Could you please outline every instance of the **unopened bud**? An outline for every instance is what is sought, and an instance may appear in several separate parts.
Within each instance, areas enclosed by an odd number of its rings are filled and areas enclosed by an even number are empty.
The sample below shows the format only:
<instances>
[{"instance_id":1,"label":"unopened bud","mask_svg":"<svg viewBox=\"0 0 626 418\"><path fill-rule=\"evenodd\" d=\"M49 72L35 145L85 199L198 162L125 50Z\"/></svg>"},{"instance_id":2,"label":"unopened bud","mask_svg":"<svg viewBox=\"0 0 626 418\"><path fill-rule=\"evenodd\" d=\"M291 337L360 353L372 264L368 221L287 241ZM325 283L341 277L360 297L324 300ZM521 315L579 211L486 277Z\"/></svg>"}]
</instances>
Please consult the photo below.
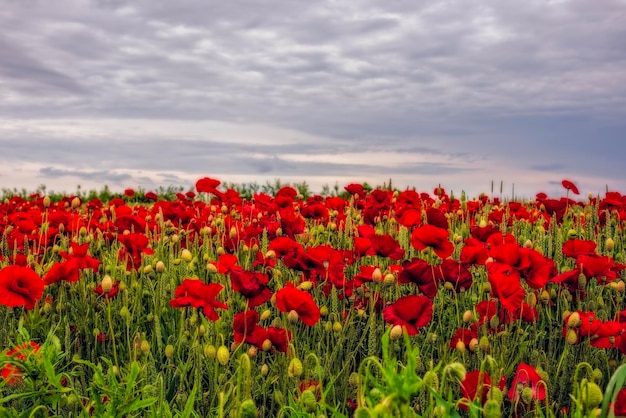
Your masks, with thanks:
<instances>
[{"instance_id":1,"label":"unopened bud","mask_svg":"<svg viewBox=\"0 0 626 418\"><path fill-rule=\"evenodd\" d=\"M101 284L103 293L108 293L112 290L113 286L113 282L112 278L108 275L105 275L102 280Z\"/></svg>"}]
</instances>

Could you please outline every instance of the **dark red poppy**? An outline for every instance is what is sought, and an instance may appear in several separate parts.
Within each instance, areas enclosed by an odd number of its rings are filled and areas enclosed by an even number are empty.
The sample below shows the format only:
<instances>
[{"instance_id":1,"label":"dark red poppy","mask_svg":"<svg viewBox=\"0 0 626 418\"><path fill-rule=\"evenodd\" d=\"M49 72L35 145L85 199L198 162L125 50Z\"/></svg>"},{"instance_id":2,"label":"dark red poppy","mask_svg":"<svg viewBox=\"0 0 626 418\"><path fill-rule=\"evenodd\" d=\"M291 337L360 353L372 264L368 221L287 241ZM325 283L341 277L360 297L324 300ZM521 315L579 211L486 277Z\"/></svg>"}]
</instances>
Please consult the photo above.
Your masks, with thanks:
<instances>
[{"instance_id":1,"label":"dark red poppy","mask_svg":"<svg viewBox=\"0 0 626 418\"><path fill-rule=\"evenodd\" d=\"M399 283L415 283L421 292L426 296L433 299L436 295L438 290L438 281L435 276L434 271L434 267L424 260L416 257L410 260L407 260L402 263L402 270L399 274L398 279Z\"/></svg>"},{"instance_id":2,"label":"dark red poppy","mask_svg":"<svg viewBox=\"0 0 626 418\"><path fill-rule=\"evenodd\" d=\"M437 255L442 258L448 258L454 251L454 245L449 241L448 236L449 235L448 230L427 224L417 228L413 232L411 238L411 243L416 250L420 251L429 247L432 248Z\"/></svg>"},{"instance_id":3,"label":"dark red poppy","mask_svg":"<svg viewBox=\"0 0 626 418\"><path fill-rule=\"evenodd\" d=\"M451 284L456 291L463 291L469 289L473 281L473 277L470 271L463 265L457 261L452 259L444 259L441 264L435 267L435 274L440 281Z\"/></svg>"},{"instance_id":4,"label":"dark red poppy","mask_svg":"<svg viewBox=\"0 0 626 418\"><path fill-rule=\"evenodd\" d=\"M400 244L389 234L372 234L367 237L371 246L371 253L368 255L377 255L383 257L387 257L393 260L399 260L403 258L405 253L405 250L401 248Z\"/></svg>"},{"instance_id":5,"label":"dark red poppy","mask_svg":"<svg viewBox=\"0 0 626 418\"><path fill-rule=\"evenodd\" d=\"M613 411L616 417L626 416L626 388L622 388L618 393L615 402L612 406L613 407Z\"/></svg>"},{"instance_id":6,"label":"dark red poppy","mask_svg":"<svg viewBox=\"0 0 626 418\"><path fill-rule=\"evenodd\" d=\"M426 211L427 223L434 226L447 230L449 229L449 223L448 219L440 209L430 207Z\"/></svg>"},{"instance_id":7,"label":"dark red poppy","mask_svg":"<svg viewBox=\"0 0 626 418\"><path fill-rule=\"evenodd\" d=\"M572 181L564 179L563 181L562 179L562 186L566 189L572 192L573 194L578 195L580 194L578 189L577 187Z\"/></svg>"},{"instance_id":8,"label":"dark red poppy","mask_svg":"<svg viewBox=\"0 0 626 418\"><path fill-rule=\"evenodd\" d=\"M246 311L237 313L234 317L233 321L234 339L236 343L246 342L247 343L252 344L259 348L262 348L264 341L269 339L269 334L264 328L258 325L259 315L255 310L248 310Z\"/></svg>"},{"instance_id":9,"label":"dark red poppy","mask_svg":"<svg viewBox=\"0 0 626 418\"><path fill-rule=\"evenodd\" d=\"M14 358L16 360L23 361L27 360L28 356L37 353L41 346L33 341L19 345L8 351L5 356ZM8 386L14 386L20 383L23 378L22 374L23 372L19 367L12 364L7 364L0 370L0 374Z\"/></svg>"},{"instance_id":10,"label":"dark red poppy","mask_svg":"<svg viewBox=\"0 0 626 418\"><path fill-rule=\"evenodd\" d=\"M32 268L15 265L10 265L0 270L0 304L9 307L16 307L23 306L28 310L32 309L41 298L44 290L44 284L39 276Z\"/></svg>"},{"instance_id":11,"label":"dark red poppy","mask_svg":"<svg viewBox=\"0 0 626 418\"><path fill-rule=\"evenodd\" d=\"M315 325L318 321L320 317L320 309L316 304L312 296L307 292L288 285L276 292L276 307L281 311L287 313L292 311L296 311L300 320L305 324L309 326Z\"/></svg>"},{"instance_id":12,"label":"dark red poppy","mask_svg":"<svg viewBox=\"0 0 626 418\"><path fill-rule=\"evenodd\" d=\"M221 292L223 286L215 283L205 284L198 280L186 279L175 289L175 298L170 301L170 306L175 307L180 307L191 306L197 308L202 308L205 315L210 321L217 321L219 317L215 309L229 309L225 303L216 300L216 296Z\"/></svg>"},{"instance_id":13,"label":"dark red poppy","mask_svg":"<svg viewBox=\"0 0 626 418\"><path fill-rule=\"evenodd\" d=\"M353 196L357 195L361 198L364 198L367 194L367 192L362 184L350 184L344 187L344 188L349 194Z\"/></svg>"},{"instance_id":14,"label":"dark red poppy","mask_svg":"<svg viewBox=\"0 0 626 418\"><path fill-rule=\"evenodd\" d=\"M532 398L541 401L545 399L546 395L546 385L534 367L524 363L520 363L517 368L515 376L510 386L510 388L507 394L508 398L513 402L518 402L521 392L520 388L530 387L532 391Z\"/></svg>"},{"instance_id":15,"label":"dark red poppy","mask_svg":"<svg viewBox=\"0 0 626 418\"><path fill-rule=\"evenodd\" d=\"M129 188L124 190L124 195L127 197L131 198L135 195L135 191L133 189Z\"/></svg>"},{"instance_id":16,"label":"dark red poppy","mask_svg":"<svg viewBox=\"0 0 626 418\"><path fill-rule=\"evenodd\" d=\"M155 192L149 191L150 192L146 192L144 196L145 199L150 201L154 201L158 200L158 196Z\"/></svg>"},{"instance_id":17,"label":"dark red poppy","mask_svg":"<svg viewBox=\"0 0 626 418\"><path fill-rule=\"evenodd\" d=\"M248 307L253 308L269 301L273 294L272 290L268 286L269 279L268 275L263 273L240 269L233 269L230 275L232 288L244 296L248 301Z\"/></svg>"},{"instance_id":18,"label":"dark red poppy","mask_svg":"<svg viewBox=\"0 0 626 418\"><path fill-rule=\"evenodd\" d=\"M419 334L419 328L426 326L431 321L433 314L433 309L432 300L426 296L416 295L409 295L398 299L392 304L383 309L383 316L386 322L392 325L399 325L406 329L409 335L415 335Z\"/></svg>"}]
</instances>

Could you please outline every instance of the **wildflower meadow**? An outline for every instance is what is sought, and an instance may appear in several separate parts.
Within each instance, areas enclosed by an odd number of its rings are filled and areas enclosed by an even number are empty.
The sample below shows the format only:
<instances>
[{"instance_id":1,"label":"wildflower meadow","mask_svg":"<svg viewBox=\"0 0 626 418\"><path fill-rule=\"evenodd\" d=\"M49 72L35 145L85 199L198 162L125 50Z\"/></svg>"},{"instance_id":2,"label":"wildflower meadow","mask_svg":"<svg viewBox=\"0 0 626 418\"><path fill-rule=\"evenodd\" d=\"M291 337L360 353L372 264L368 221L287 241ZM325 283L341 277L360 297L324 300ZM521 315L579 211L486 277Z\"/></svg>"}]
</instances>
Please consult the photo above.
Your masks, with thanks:
<instances>
[{"instance_id":1,"label":"wildflower meadow","mask_svg":"<svg viewBox=\"0 0 626 418\"><path fill-rule=\"evenodd\" d=\"M455 195L438 186L428 191L351 184L315 195L303 187L282 185L269 189L238 187L207 177L199 179L192 190L97 192L68 195L4 191L0 205L0 417L501 417L571 417L626 416L626 309L624 305L626 264L626 195L608 190L602 195L582 196L573 181L563 180L562 196L539 194L529 199Z\"/></svg>"}]
</instances>

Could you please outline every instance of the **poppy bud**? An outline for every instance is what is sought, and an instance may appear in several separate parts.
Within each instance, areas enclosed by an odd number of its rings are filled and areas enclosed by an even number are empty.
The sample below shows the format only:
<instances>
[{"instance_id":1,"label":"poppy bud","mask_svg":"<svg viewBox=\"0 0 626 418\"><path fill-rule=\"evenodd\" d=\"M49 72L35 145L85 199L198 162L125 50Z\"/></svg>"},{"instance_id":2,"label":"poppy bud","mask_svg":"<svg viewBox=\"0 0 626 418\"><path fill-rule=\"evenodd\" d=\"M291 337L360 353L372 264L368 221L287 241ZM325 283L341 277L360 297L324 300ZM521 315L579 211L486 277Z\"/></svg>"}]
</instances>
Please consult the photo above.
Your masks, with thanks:
<instances>
[{"instance_id":1,"label":"poppy bud","mask_svg":"<svg viewBox=\"0 0 626 418\"><path fill-rule=\"evenodd\" d=\"M299 316L297 311L293 310L291 310L288 314L288 321L293 324L295 324L298 322Z\"/></svg>"},{"instance_id":2,"label":"poppy bud","mask_svg":"<svg viewBox=\"0 0 626 418\"><path fill-rule=\"evenodd\" d=\"M610 238L607 238L605 243L605 247L607 251L612 252L614 249L615 243L613 239L609 237Z\"/></svg>"},{"instance_id":3,"label":"poppy bud","mask_svg":"<svg viewBox=\"0 0 626 418\"><path fill-rule=\"evenodd\" d=\"M577 327L581 325L581 321L580 314L577 312L573 312L569 317L566 324L569 328L573 328Z\"/></svg>"},{"instance_id":4,"label":"poppy bud","mask_svg":"<svg viewBox=\"0 0 626 418\"><path fill-rule=\"evenodd\" d=\"M465 367L462 363L458 362L454 362L449 364L444 368L444 372L455 378L460 382L461 382L465 379L467 372ZM458 343L457 346L458 348Z\"/></svg>"},{"instance_id":5,"label":"poppy bud","mask_svg":"<svg viewBox=\"0 0 626 418\"><path fill-rule=\"evenodd\" d=\"M181 252L181 259L184 261L188 263L192 261L193 257L192 253L187 249L183 249Z\"/></svg>"},{"instance_id":6,"label":"poppy bud","mask_svg":"<svg viewBox=\"0 0 626 418\"><path fill-rule=\"evenodd\" d=\"M165 265L164 262L159 260L159 261L156 262L155 269L158 273L162 273L165 269Z\"/></svg>"},{"instance_id":7,"label":"poppy bud","mask_svg":"<svg viewBox=\"0 0 626 418\"><path fill-rule=\"evenodd\" d=\"M149 274L153 272L153 268L151 264L144 266L143 271L144 274Z\"/></svg>"},{"instance_id":8,"label":"poppy bud","mask_svg":"<svg viewBox=\"0 0 626 418\"><path fill-rule=\"evenodd\" d=\"M496 329L499 327L499 319L497 315L493 315L490 319L489 324L491 329L495 330Z\"/></svg>"},{"instance_id":9,"label":"poppy bud","mask_svg":"<svg viewBox=\"0 0 626 418\"><path fill-rule=\"evenodd\" d=\"M543 290L540 295L540 299L543 304L548 304L551 299L550 291L549 293L547 290Z\"/></svg>"},{"instance_id":10,"label":"poppy bud","mask_svg":"<svg viewBox=\"0 0 626 418\"><path fill-rule=\"evenodd\" d=\"M140 348L141 352L145 355L149 354L150 350L150 345L147 340L142 340L140 344Z\"/></svg>"},{"instance_id":11,"label":"poppy bud","mask_svg":"<svg viewBox=\"0 0 626 418\"><path fill-rule=\"evenodd\" d=\"M174 349L173 345L169 344L165 347L164 351L166 358L170 359L173 357L174 353Z\"/></svg>"},{"instance_id":12,"label":"poppy bud","mask_svg":"<svg viewBox=\"0 0 626 418\"><path fill-rule=\"evenodd\" d=\"M225 345L221 345L217 350L216 357L219 363L224 366L228 363L230 354L228 349Z\"/></svg>"},{"instance_id":13,"label":"poppy bud","mask_svg":"<svg viewBox=\"0 0 626 418\"><path fill-rule=\"evenodd\" d=\"M372 273L372 279L374 282L378 282L382 281L382 273L380 269L381 268L376 267Z\"/></svg>"},{"instance_id":14,"label":"poppy bud","mask_svg":"<svg viewBox=\"0 0 626 418\"><path fill-rule=\"evenodd\" d=\"M531 388L529 387L525 387L521 392L521 400L526 404L530 404L533 398L533 392Z\"/></svg>"},{"instance_id":15,"label":"poppy bud","mask_svg":"<svg viewBox=\"0 0 626 418\"><path fill-rule=\"evenodd\" d=\"M468 323L473 320L473 315L472 311L468 310L466 310L463 315L462 318L463 322Z\"/></svg>"},{"instance_id":16,"label":"poppy bud","mask_svg":"<svg viewBox=\"0 0 626 418\"><path fill-rule=\"evenodd\" d=\"M531 307L535 307L537 303L537 297L535 293L529 293L526 298L526 300L527 304Z\"/></svg>"},{"instance_id":17,"label":"poppy bud","mask_svg":"<svg viewBox=\"0 0 626 418\"><path fill-rule=\"evenodd\" d=\"M498 418L502 416L501 411L500 403L499 403L495 400L491 399L486 402L484 406L483 417L486 418Z\"/></svg>"},{"instance_id":18,"label":"poppy bud","mask_svg":"<svg viewBox=\"0 0 626 418\"><path fill-rule=\"evenodd\" d=\"M348 382L351 387L356 388L358 387L360 379L359 376L359 374L355 372L352 372L349 377Z\"/></svg>"},{"instance_id":19,"label":"poppy bud","mask_svg":"<svg viewBox=\"0 0 626 418\"><path fill-rule=\"evenodd\" d=\"M320 315L325 317L326 316L329 314L329 310L327 306L324 306L320 307Z\"/></svg>"},{"instance_id":20,"label":"poppy bud","mask_svg":"<svg viewBox=\"0 0 626 418\"><path fill-rule=\"evenodd\" d=\"M262 350L266 352L270 350L272 348L272 344L270 339L265 339L262 344Z\"/></svg>"},{"instance_id":21,"label":"poppy bud","mask_svg":"<svg viewBox=\"0 0 626 418\"><path fill-rule=\"evenodd\" d=\"M470 340L469 347L470 351L475 352L476 350L479 346L479 341L477 338L473 338Z\"/></svg>"},{"instance_id":22,"label":"poppy bud","mask_svg":"<svg viewBox=\"0 0 626 418\"><path fill-rule=\"evenodd\" d=\"M212 263L208 263L206 267L208 272L211 274L215 274L218 273L218 270L216 266Z\"/></svg>"},{"instance_id":23,"label":"poppy bud","mask_svg":"<svg viewBox=\"0 0 626 418\"><path fill-rule=\"evenodd\" d=\"M626 288L626 284L622 280L618 280L616 283L616 290L621 293L623 293L624 292Z\"/></svg>"},{"instance_id":24,"label":"poppy bud","mask_svg":"<svg viewBox=\"0 0 626 418\"><path fill-rule=\"evenodd\" d=\"M255 404L253 400L249 398L243 401L240 406L239 414L238 416L242 418L256 418L258 415L258 411Z\"/></svg>"},{"instance_id":25,"label":"poppy bud","mask_svg":"<svg viewBox=\"0 0 626 418\"><path fill-rule=\"evenodd\" d=\"M225 249L221 246L216 249L216 253L219 257L220 256L225 254Z\"/></svg>"},{"instance_id":26,"label":"poppy bud","mask_svg":"<svg viewBox=\"0 0 626 418\"><path fill-rule=\"evenodd\" d=\"M335 321L332 326L333 331L337 333L341 332L343 328L342 325L339 321Z\"/></svg>"},{"instance_id":27,"label":"poppy bud","mask_svg":"<svg viewBox=\"0 0 626 418\"><path fill-rule=\"evenodd\" d=\"M578 341L578 336L574 330L573 329L569 329L567 332L566 337L566 342L570 345L575 345Z\"/></svg>"},{"instance_id":28,"label":"poppy bud","mask_svg":"<svg viewBox=\"0 0 626 418\"><path fill-rule=\"evenodd\" d=\"M390 285L394 284L396 280L395 276L391 273L387 273L384 277L383 282L385 285Z\"/></svg>"},{"instance_id":29,"label":"poppy bud","mask_svg":"<svg viewBox=\"0 0 626 418\"><path fill-rule=\"evenodd\" d=\"M313 286L313 282L309 281L305 281L301 283L300 284L298 287L299 289L307 291L311 289Z\"/></svg>"},{"instance_id":30,"label":"poppy bud","mask_svg":"<svg viewBox=\"0 0 626 418\"><path fill-rule=\"evenodd\" d=\"M403 330L401 325L395 325L391 328L389 336L391 340L395 340L401 337L403 333Z\"/></svg>"},{"instance_id":31,"label":"poppy bud","mask_svg":"<svg viewBox=\"0 0 626 418\"><path fill-rule=\"evenodd\" d=\"M592 376L593 382L598 383L600 383L601 382L603 378L603 374L601 370L599 368L595 368L592 373Z\"/></svg>"},{"instance_id":32,"label":"poppy bud","mask_svg":"<svg viewBox=\"0 0 626 418\"><path fill-rule=\"evenodd\" d=\"M261 367L261 368L260 372L262 376L267 376L269 372L269 366L267 364L263 364Z\"/></svg>"},{"instance_id":33,"label":"poppy bud","mask_svg":"<svg viewBox=\"0 0 626 418\"><path fill-rule=\"evenodd\" d=\"M480 347L482 351L488 352L490 348L490 343L488 337L485 335L484 335L480 338L479 343L479 347Z\"/></svg>"},{"instance_id":34,"label":"poppy bud","mask_svg":"<svg viewBox=\"0 0 626 418\"><path fill-rule=\"evenodd\" d=\"M172 234L170 237L170 239L173 244L177 244L180 240L180 237L176 234Z\"/></svg>"},{"instance_id":35,"label":"poppy bud","mask_svg":"<svg viewBox=\"0 0 626 418\"><path fill-rule=\"evenodd\" d=\"M216 350L215 346L209 344L205 344L203 348L203 352L205 357L209 359L215 359L216 357Z\"/></svg>"},{"instance_id":36,"label":"poppy bud","mask_svg":"<svg viewBox=\"0 0 626 418\"><path fill-rule=\"evenodd\" d=\"M71 207L72 209L76 209L81 205L81 201L79 197L74 197L71 202Z\"/></svg>"},{"instance_id":37,"label":"poppy bud","mask_svg":"<svg viewBox=\"0 0 626 418\"><path fill-rule=\"evenodd\" d=\"M288 376L291 377L299 377L302 375L303 371L303 365L301 361L296 357L294 357L290 362L288 366Z\"/></svg>"},{"instance_id":38,"label":"poppy bud","mask_svg":"<svg viewBox=\"0 0 626 418\"><path fill-rule=\"evenodd\" d=\"M102 286L102 290L104 293L108 293L112 290L113 286L113 282L111 277L109 275L105 275L102 280L101 285Z\"/></svg>"},{"instance_id":39,"label":"poppy bud","mask_svg":"<svg viewBox=\"0 0 626 418\"><path fill-rule=\"evenodd\" d=\"M307 389L302 392L300 396L300 400L306 411L311 414L316 411L317 407L317 400L315 395L311 389Z\"/></svg>"},{"instance_id":40,"label":"poppy bud","mask_svg":"<svg viewBox=\"0 0 626 418\"><path fill-rule=\"evenodd\" d=\"M434 390L437 391L439 390L439 378L437 374L434 370L429 370L424 374L423 381L425 384Z\"/></svg>"}]
</instances>

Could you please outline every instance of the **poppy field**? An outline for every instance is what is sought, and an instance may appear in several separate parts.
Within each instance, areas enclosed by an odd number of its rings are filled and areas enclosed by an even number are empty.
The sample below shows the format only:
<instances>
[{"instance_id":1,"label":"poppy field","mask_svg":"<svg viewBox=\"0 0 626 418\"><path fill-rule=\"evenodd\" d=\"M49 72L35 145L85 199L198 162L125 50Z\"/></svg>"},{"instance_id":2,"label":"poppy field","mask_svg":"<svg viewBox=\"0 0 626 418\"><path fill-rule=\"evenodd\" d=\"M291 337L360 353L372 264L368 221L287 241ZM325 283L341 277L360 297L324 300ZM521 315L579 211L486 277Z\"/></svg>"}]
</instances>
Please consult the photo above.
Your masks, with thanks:
<instances>
[{"instance_id":1,"label":"poppy field","mask_svg":"<svg viewBox=\"0 0 626 418\"><path fill-rule=\"evenodd\" d=\"M537 195L531 199L505 199L493 196L455 196L440 186L429 192L352 184L321 196L286 185L270 192L239 190L207 177L199 179L191 191L167 194L130 190L118 195L56 195L7 193L0 203L0 417L181 417L500 417L586 417L626 415L626 309L624 305L626 269L626 196L614 191L582 197L573 181L563 180L562 196Z\"/></svg>"}]
</instances>

